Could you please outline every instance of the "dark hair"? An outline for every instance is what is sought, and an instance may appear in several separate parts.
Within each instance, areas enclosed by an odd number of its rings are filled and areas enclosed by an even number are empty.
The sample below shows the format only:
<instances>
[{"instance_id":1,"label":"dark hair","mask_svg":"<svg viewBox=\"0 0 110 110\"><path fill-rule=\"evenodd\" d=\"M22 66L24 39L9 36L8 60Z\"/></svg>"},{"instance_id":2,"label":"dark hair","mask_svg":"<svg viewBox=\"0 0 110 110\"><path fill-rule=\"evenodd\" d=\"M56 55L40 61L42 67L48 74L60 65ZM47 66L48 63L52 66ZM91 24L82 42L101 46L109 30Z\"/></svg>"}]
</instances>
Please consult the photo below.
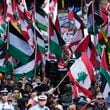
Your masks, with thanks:
<instances>
[{"instance_id":1,"label":"dark hair","mask_svg":"<svg viewBox=\"0 0 110 110\"><path fill-rule=\"evenodd\" d=\"M40 7L41 7L45 0L36 0L36 5Z\"/></svg>"},{"instance_id":2,"label":"dark hair","mask_svg":"<svg viewBox=\"0 0 110 110\"><path fill-rule=\"evenodd\" d=\"M108 96L110 96L110 90L108 93Z\"/></svg>"},{"instance_id":3,"label":"dark hair","mask_svg":"<svg viewBox=\"0 0 110 110\"><path fill-rule=\"evenodd\" d=\"M33 88L32 84L28 82L27 82L25 86L26 87L27 86L31 86L29 87Z\"/></svg>"},{"instance_id":4,"label":"dark hair","mask_svg":"<svg viewBox=\"0 0 110 110\"><path fill-rule=\"evenodd\" d=\"M16 90L20 91L18 87L16 87L11 91L14 92Z\"/></svg>"},{"instance_id":5,"label":"dark hair","mask_svg":"<svg viewBox=\"0 0 110 110\"><path fill-rule=\"evenodd\" d=\"M85 107L88 108L93 108L93 105L91 104L89 104Z\"/></svg>"}]
</instances>

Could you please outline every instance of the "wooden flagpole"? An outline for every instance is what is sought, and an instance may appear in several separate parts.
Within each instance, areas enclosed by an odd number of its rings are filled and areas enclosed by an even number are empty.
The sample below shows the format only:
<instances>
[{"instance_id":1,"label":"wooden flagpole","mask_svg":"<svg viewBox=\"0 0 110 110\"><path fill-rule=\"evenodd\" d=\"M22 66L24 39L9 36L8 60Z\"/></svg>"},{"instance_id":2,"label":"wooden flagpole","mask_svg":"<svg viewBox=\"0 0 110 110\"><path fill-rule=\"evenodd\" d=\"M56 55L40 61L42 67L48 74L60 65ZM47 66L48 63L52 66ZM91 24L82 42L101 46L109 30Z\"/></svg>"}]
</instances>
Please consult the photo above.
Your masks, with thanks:
<instances>
[{"instance_id":1,"label":"wooden flagpole","mask_svg":"<svg viewBox=\"0 0 110 110\"><path fill-rule=\"evenodd\" d=\"M55 88L55 90L58 88L67 76L67 73L58 84Z\"/></svg>"}]
</instances>

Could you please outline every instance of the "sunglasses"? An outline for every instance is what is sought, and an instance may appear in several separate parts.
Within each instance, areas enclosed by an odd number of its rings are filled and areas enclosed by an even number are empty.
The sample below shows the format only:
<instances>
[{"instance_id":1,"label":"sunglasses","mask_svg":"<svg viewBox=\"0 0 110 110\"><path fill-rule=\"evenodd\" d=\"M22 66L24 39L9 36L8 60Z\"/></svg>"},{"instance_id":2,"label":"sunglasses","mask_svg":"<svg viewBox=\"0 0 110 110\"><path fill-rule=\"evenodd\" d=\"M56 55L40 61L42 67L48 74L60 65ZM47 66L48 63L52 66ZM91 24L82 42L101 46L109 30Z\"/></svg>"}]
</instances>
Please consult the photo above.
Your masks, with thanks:
<instances>
[{"instance_id":1,"label":"sunglasses","mask_svg":"<svg viewBox=\"0 0 110 110\"><path fill-rule=\"evenodd\" d=\"M104 98L96 98L99 100L104 100Z\"/></svg>"},{"instance_id":2,"label":"sunglasses","mask_svg":"<svg viewBox=\"0 0 110 110\"><path fill-rule=\"evenodd\" d=\"M4 96L5 96L9 95L6 93L1 94Z\"/></svg>"},{"instance_id":3,"label":"sunglasses","mask_svg":"<svg viewBox=\"0 0 110 110\"><path fill-rule=\"evenodd\" d=\"M40 101L47 101L44 99L37 99Z\"/></svg>"}]
</instances>

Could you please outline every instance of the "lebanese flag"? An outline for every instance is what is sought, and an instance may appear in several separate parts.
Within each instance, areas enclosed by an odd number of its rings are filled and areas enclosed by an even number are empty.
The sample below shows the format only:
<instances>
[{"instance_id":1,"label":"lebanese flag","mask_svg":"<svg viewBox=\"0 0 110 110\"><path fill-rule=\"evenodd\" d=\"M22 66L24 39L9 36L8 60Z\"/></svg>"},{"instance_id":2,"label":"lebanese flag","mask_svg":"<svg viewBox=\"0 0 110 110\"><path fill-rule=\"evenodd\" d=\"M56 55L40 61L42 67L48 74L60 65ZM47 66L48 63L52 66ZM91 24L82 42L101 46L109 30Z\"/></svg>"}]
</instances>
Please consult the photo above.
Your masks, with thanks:
<instances>
[{"instance_id":1,"label":"lebanese flag","mask_svg":"<svg viewBox=\"0 0 110 110\"><path fill-rule=\"evenodd\" d=\"M81 92L90 98L92 98L92 93L88 90L90 87L93 80L94 82L94 72L93 67L86 53L83 53L81 57L75 61L75 62L71 67L69 73L68 71L68 75L70 80L71 81L76 84L76 85Z\"/></svg>"}]
</instances>

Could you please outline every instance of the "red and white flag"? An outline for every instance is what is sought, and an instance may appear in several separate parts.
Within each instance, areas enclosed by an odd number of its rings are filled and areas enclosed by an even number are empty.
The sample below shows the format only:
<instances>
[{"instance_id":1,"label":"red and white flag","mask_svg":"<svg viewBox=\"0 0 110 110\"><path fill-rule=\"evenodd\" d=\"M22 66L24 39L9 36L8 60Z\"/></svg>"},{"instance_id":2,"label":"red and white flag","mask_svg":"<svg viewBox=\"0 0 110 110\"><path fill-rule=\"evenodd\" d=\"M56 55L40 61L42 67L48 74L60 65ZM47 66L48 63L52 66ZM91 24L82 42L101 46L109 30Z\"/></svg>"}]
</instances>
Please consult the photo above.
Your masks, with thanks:
<instances>
[{"instance_id":1,"label":"red and white flag","mask_svg":"<svg viewBox=\"0 0 110 110\"><path fill-rule=\"evenodd\" d=\"M81 92L91 98L92 94L91 93L88 89L90 88L92 81L94 81L94 70L92 65L86 53L83 53L81 57L75 61L75 62L70 68L70 72L69 70L68 75L71 81L76 84L76 85ZM91 94L88 94L89 93Z\"/></svg>"}]
</instances>

